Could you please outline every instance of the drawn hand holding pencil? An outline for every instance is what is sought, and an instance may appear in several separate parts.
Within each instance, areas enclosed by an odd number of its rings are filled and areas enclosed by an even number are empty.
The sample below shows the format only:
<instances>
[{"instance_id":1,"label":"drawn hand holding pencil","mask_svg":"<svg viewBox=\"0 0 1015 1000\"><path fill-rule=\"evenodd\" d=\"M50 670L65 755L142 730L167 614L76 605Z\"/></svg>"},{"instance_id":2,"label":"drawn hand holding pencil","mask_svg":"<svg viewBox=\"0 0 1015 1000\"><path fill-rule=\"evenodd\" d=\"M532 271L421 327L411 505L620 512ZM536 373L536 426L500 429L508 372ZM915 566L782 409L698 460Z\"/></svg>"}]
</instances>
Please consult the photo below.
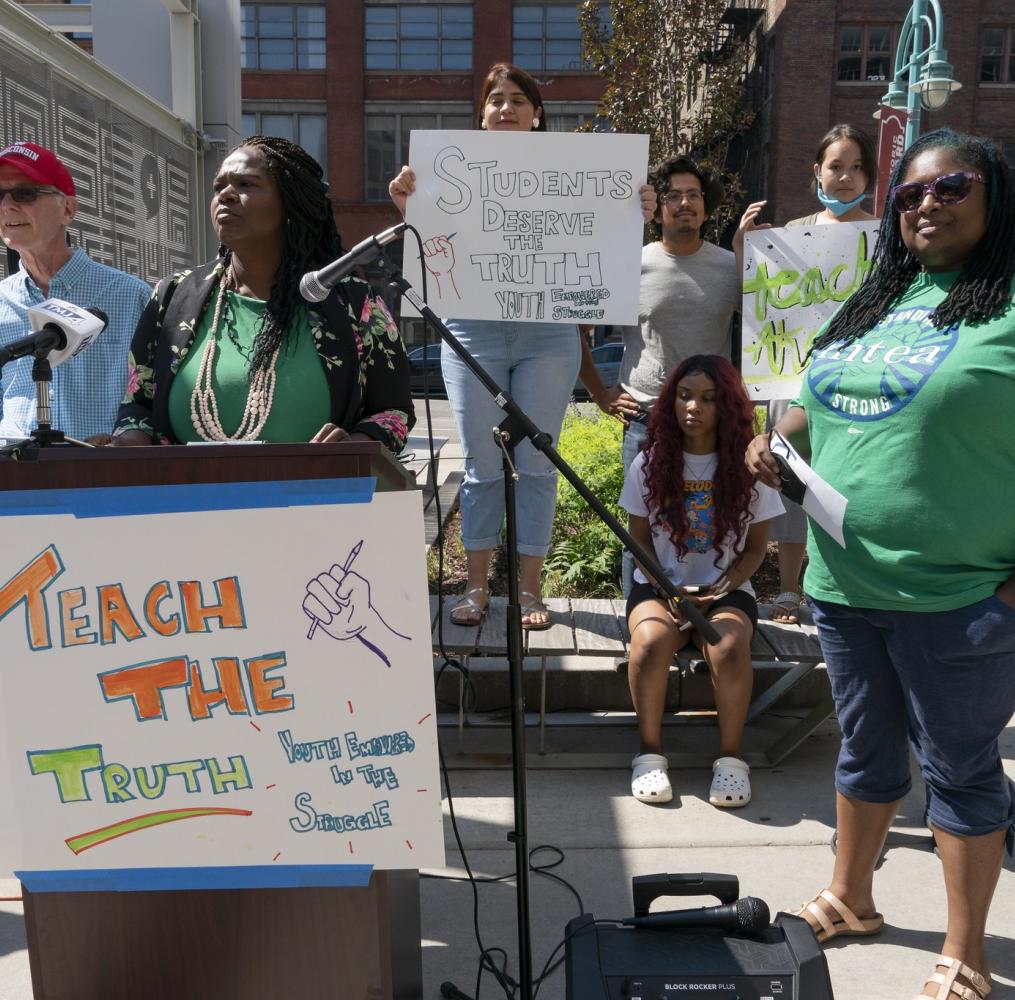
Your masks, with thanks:
<instances>
[{"instance_id":1,"label":"drawn hand holding pencil","mask_svg":"<svg viewBox=\"0 0 1015 1000\"><path fill-rule=\"evenodd\" d=\"M370 581L351 570L363 547L361 539L352 548L342 565L336 564L308 582L306 595L302 603L303 612L312 620L306 638L311 641L319 627L334 639L342 641L357 638L390 668L390 659L375 642L391 637L408 640L408 636L403 635L390 627L372 604Z\"/></svg>"}]
</instances>

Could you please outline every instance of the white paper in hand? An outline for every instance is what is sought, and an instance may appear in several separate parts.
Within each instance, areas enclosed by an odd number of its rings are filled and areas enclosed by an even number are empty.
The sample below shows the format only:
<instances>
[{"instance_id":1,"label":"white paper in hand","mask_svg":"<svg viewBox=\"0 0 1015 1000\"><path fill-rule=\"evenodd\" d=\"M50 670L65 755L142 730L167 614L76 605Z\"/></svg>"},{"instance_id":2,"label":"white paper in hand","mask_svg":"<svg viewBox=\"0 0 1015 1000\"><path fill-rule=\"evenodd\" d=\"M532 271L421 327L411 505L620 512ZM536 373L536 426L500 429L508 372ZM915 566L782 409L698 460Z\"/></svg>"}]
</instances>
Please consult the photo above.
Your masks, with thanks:
<instances>
[{"instance_id":1,"label":"white paper in hand","mask_svg":"<svg viewBox=\"0 0 1015 1000\"><path fill-rule=\"evenodd\" d=\"M848 500L818 475L781 434L773 429L770 439L770 449L773 454L780 456L787 462L790 468L804 484L806 489L801 506L841 547L845 548L843 529L844 518Z\"/></svg>"}]
</instances>

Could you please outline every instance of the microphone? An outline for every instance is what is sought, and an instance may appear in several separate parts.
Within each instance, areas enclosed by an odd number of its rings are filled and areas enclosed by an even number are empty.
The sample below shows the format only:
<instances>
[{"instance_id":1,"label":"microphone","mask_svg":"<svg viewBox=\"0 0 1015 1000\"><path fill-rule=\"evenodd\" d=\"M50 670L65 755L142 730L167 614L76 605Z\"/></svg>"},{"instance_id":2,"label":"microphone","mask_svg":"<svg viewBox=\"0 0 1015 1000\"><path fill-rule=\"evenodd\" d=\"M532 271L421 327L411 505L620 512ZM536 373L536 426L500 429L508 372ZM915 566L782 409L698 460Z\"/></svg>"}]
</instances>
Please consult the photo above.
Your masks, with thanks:
<instances>
[{"instance_id":1,"label":"microphone","mask_svg":"<svg viewBox=\"0 0 1015 1000\"><path fill-rule=\"evenodd\" d=\"M440 989L441 996L450 1000L471 1000L473 999L457 988L451 981L446 981L441 984Z\"/></svg>"},{"instance_id":2,"label":"microphone","mask_svg":"<svg viewBox=\"0 0 1015 1000\"><path fill-rule=\"evenodd\" d=\"M624 919L622 923L628 926L664 929L716 928L728 931L747 933L758 933L770 925L770 913L768 905L759 897L742 897L733 903L679 911L662 912Z\"/></svg>"},{"instance_id":3,"label":"microphone","mask_svg":"<svg viewBox=\"0 0 1015 1000\"><path fill-rule=\"evenodd\" d=\"M38 305L29 309L27 314L34 332L0 347L0 367L12 360L26 356L47 357L52 368L84 351L104 330L108 322L107 314L96 308L84 309L67 302L56 299L48 299Z\"/></svg>"},{"instance_id":4,"label":"microphone","mask_svg":"<svg viewBox=\"0 0 1015 1000\"><path fill-rule=\"evenodd\" d=\"M359 265L374 259L379 255L383 247L397 239L407 229L407 224L403 222L359 243L344 255L322 269L305 273L300 282L300 293L305 300L312 302L320 302L326 298L330 290Z\"/></svg>"}]
</instances>

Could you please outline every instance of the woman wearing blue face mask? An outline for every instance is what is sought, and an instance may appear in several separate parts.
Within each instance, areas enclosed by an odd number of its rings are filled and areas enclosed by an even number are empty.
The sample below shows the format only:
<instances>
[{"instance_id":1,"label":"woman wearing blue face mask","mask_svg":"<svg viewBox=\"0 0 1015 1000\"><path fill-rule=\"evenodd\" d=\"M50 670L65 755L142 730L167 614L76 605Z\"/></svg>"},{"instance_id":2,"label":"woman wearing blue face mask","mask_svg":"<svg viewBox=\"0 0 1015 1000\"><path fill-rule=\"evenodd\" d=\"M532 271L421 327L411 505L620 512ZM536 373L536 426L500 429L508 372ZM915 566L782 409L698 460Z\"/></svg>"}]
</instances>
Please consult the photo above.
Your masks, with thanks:
<instances>
[{"instance_id":1,"label":"woman wearing blue face mask","mask_svg":"<svg viewBox=\"0 0 1015 1000\"><path fill-rule=\"evenodd\" d=\"M785 226L820 225L833 223L870 221L877 218L862 207L864 200L872 193L878 178L877 156L872 141L862 132L849 124L837 124L828 131L819 145L813 166L812 189L824 208L812 214L786 222ZM791 501L785 501L786 513L770 521L770 540L777 542L780 579L780 592L771 611L770 619L783 623L797 623L801 596L799 582L806 545L806 517L801 507ZM742 217L733 244L742 271L743 239L752 230L770 228L768 224L757 224L756 219L767 203L760 201L749 204ZM778 400L768 403L768 427L774 426L787 411L788 401Z\"/></svg>"}]
</instances>

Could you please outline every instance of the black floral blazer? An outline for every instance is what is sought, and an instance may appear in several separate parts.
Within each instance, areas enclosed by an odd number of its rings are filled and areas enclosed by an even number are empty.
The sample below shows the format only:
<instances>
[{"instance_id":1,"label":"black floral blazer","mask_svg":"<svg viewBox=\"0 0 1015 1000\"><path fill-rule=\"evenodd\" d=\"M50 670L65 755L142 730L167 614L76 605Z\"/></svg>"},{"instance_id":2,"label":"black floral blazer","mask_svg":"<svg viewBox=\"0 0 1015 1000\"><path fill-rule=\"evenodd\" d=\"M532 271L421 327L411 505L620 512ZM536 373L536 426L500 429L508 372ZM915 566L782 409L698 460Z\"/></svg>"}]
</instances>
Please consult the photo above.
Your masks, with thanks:
<instances>
[{"instance_id":1,"label":"black floral blazer","mask_svg":"<svg viewBox=\"0 0 1015 1000\"><path fill-rule=\"evenodd\" d=\"M415 419L409 381L408 363L398 330L382 301L370 295L366 283L347 277L322 303L307 306L308 321L329 388L332 422L351 433L361 433L379 441L396 453L401 450ZM119 411L115 434L134 429L148 433L156 443L176 444L167 412L170 386L190 348L201 316L216 291L224 262L217 260L161 281L140 319L130 347L127 392Z\"/></svg>"}]
</instances>

